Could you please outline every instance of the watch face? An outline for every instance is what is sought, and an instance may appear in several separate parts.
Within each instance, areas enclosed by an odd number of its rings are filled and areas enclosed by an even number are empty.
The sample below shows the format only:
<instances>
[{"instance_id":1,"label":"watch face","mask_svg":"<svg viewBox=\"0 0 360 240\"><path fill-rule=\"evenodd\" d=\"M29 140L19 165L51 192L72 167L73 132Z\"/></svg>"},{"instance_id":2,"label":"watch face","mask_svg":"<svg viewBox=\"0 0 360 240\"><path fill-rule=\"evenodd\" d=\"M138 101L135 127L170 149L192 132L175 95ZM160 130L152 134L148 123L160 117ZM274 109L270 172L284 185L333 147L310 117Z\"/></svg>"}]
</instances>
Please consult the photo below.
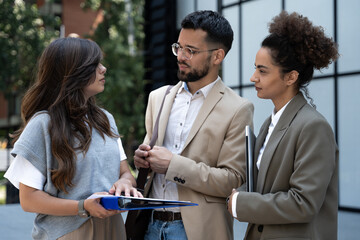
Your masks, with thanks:
<instances>
[{"instance_id":1,"label":"watch face","mask_svg":"<svg viewBox=\"0 0 360 240\"><path fill-rule=\"evenodd\" d=\"M89 217L87 216L89 215L85 212L81 212L80 214L79 212L79 216L85 218Z\"/></svg>"}]
</instances>

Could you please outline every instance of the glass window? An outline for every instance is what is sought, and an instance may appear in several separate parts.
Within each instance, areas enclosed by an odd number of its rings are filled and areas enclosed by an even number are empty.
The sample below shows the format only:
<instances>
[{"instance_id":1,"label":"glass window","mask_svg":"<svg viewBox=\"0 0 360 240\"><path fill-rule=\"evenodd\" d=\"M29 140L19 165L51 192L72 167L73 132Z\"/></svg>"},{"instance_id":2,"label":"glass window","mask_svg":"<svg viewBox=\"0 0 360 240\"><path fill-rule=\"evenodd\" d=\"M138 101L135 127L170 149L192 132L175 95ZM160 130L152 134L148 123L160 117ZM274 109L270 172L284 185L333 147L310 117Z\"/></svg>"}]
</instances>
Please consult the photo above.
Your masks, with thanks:
<instances>
[{"instance_id":1,"label":"glass window","mask_svg":"<svg viewBox=\"0 0 360 240\"><path fill-rule=\"evenodd\" d=\"M313 80L311 81L309 86L308 87L310 97L314 100L314 104L316 105L316 110L322 114L327 120L334 130L335 124L335 111L334 88L334 81L333 77L328 79L323 79Z\"/></svg>"},{"instance_id":2,"label":"glass window","mask_svg":"<svg viewBox=\"0 0 360 240\"><path fill-rule=\"evenodd\" d=\"M217 0L198 0L197 3L197 10L210 10L217 11Z\"/></svg>"},{"instance_id":3,"label":"glass window","mask_svg":"<svg viewBox=\"0 0 360 240\"><path fill-rule=\"evenodd\" d=\"M325 0L304 0L300 1L296 0L285 0L285 9L290 13L294 11L307 17L312 21L314 25L321 26L323 27L326 35L330 37L334 38L334 19L333 15L334 11L333 1ZM334 67L332 63L329 68L321 70L321 72L317 70L314 72L314 76L318 76L324 74L334 74Z\"/></svg>"},{"instance_id":4,"label":"glass window","mask_svg":"<svg viewBox=\"0 0 360 240\"><path fill-rule=\"evenodd\" d=\"M189 14L190 13L195 11L195 0L184 0L180 1L176 1L177 7L177 20L176 18L177 25L177 29L181 29L181 22L185 16Z\"/></svg>"},{"instance_id":5,"label":"glass window","mask_svg":"<svg viewBox=\"0 0 360 240\"><path fill-rule=\"evenodd\" d=\"M241 35L241 49L240 49L242 65L241 74L242 78L241 83L244 84L249 84L252 73L253 75L255 58L256 54L260 47L262 41L268 34L268 24L274 16L280 13L281 9L281 0L268 0L266 1L255 1L247 2L241 5L242 9L241 10L241 26L242 30ZM266 11L262 10L266 9Z\"/></svg>"},{"instance_id":6,"label":"glass window","mask_svg":"<svg viewBox=\"0 0 360 240\"><path fill-rule=\"evenodd\" d=\"M222 3L223 5L227 5L235 3L240 2L240 0L223 0Z\"/></svg>"},{"instance_id":7,"label":"glass window","mask_svg":"<svg viewBox=\"0 0 360 240\"><path fill-rule=\"evenodd\" d=\"M338 69L340 73L344 72L355 71L360 71L360 67L358 57L360 54L360 49L359 45L360 41L360 33L359 29L360 17L359 10L360 12L360 1L356 0L338 0L338 34L339 52L341 55L338 61Z\"/></svg>"},{"instance_id":8,"label":"glass window","mask_svg":"<svg viewBox=\"0 0 360 240\"><path fill-rule=\"evenodd\" d=\"M358 191L358 186L360 186L360 152L359 143L360 129L359 125L360 121L359 103L358 98L358 89L360 89L360 75L356 75L339 78L339 126L338 130L339 153L340 157L339 164L339 192L340 190L339 199L339 205L346 207L360 208L360 191Z\"/></svg>"},{"instance_id":9,"label":"glass window","mask_svg":"<svg viewBox=\"0 0 360 240\"><path fill-rule=\"evenodd\" d=\"M232 45L232 47L226 56L223 62L222 67L222 76L224 83L228 86L239 86L240 82L239 67L239 60L240 56L239 51L239 33L240 29L239 24L239 6L234 6L234 7L223 9L223 15L229 22L233 30L234 34L234 39Z\"/></svg>"}]
</instances>

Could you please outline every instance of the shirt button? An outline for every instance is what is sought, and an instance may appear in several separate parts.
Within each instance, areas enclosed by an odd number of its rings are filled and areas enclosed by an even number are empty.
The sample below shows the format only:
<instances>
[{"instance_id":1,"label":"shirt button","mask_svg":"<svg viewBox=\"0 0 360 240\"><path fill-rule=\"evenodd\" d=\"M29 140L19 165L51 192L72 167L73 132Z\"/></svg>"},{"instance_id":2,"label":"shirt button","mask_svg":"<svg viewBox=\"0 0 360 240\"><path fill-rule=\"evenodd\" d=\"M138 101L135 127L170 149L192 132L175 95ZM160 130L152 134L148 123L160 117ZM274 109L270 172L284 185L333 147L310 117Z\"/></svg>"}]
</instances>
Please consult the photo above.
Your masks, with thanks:
<instances>
[{"instance_id":1,"label":"shirt button","mask_svg":"<svg viewBox=\"0 0 360 240\"><path fill-rule=\"evenodd\" d=\"M181 126L184 124L180 123L180 127Z\"/></svg>"},{"instance_id":2,"label":"shirt button","mask_svg":"<svg viewBox=\"0 0 360 240\"><path fill-rule=\"evenodd\" d=\"M178 145L175 145L175 148L178 148Z\"/></svg>"},{"instance_id":3,"label":"shirt button","mask_svg":"<svg viewBox=\"0 0 360 240\"><path fill-rule=\"evenodd\" d=\"M189 104L189 102L186 103Z\"/></svg>"}]
</instances>

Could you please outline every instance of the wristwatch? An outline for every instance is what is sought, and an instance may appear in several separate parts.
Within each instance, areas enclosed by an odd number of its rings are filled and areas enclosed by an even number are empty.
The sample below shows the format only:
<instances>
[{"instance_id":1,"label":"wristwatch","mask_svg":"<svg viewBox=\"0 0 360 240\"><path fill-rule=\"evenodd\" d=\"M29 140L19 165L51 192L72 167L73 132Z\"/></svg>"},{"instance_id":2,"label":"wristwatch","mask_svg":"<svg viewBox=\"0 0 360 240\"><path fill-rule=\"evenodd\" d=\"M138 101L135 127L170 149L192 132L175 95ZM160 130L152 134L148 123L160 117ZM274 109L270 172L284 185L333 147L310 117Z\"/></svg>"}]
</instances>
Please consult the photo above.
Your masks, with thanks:
<instances>
[{"instance_id":1,"label":"wristwatch","mask_svg":"<svg viewBox=\"0 0 360 240\"><path fill-rule=\"evenodd\" d=\"M90 213L86 211L84 207L84 201L86 200L79 200L78 205L78 215L83 218L86 218L90 216L89 214Z\"/></svg>"}]
</instances>

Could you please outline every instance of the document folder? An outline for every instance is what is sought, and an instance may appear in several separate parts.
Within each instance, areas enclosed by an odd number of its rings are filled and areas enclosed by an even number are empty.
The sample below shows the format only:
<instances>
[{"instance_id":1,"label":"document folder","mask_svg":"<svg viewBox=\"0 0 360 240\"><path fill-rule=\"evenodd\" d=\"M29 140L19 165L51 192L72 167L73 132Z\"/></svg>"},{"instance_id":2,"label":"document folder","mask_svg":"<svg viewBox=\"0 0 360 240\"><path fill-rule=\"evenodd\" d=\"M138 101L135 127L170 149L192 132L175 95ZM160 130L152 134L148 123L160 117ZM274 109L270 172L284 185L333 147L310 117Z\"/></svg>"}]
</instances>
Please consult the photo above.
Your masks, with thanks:
<instances>
[{"instance_id":1,"label":"document folder","mask_svg":"<svg viewBox=\"0 0 360 240\"><path fill-rule=\"evenodd\" d=\"M104 195L100 200L100 204L105 208L111 210L121 210L125 211L130 210L153 209L158 208L183 207L188 206L197 206L198 204L187 201L181 201L169 200L149 198L145 198L131 197L122 196Z\"/></svg>"},{"instance_id":2,"label":"document folder","mask_svg":"<svg viewBox=\"0 0 360 240\"><path fill-rule=\"evenodd\" d=\"M250 126L247 125L245 129L246 143L246 187L248 192L254 192L254 149L256 137L250 127Z\"/></svg>"}]
</instances>

